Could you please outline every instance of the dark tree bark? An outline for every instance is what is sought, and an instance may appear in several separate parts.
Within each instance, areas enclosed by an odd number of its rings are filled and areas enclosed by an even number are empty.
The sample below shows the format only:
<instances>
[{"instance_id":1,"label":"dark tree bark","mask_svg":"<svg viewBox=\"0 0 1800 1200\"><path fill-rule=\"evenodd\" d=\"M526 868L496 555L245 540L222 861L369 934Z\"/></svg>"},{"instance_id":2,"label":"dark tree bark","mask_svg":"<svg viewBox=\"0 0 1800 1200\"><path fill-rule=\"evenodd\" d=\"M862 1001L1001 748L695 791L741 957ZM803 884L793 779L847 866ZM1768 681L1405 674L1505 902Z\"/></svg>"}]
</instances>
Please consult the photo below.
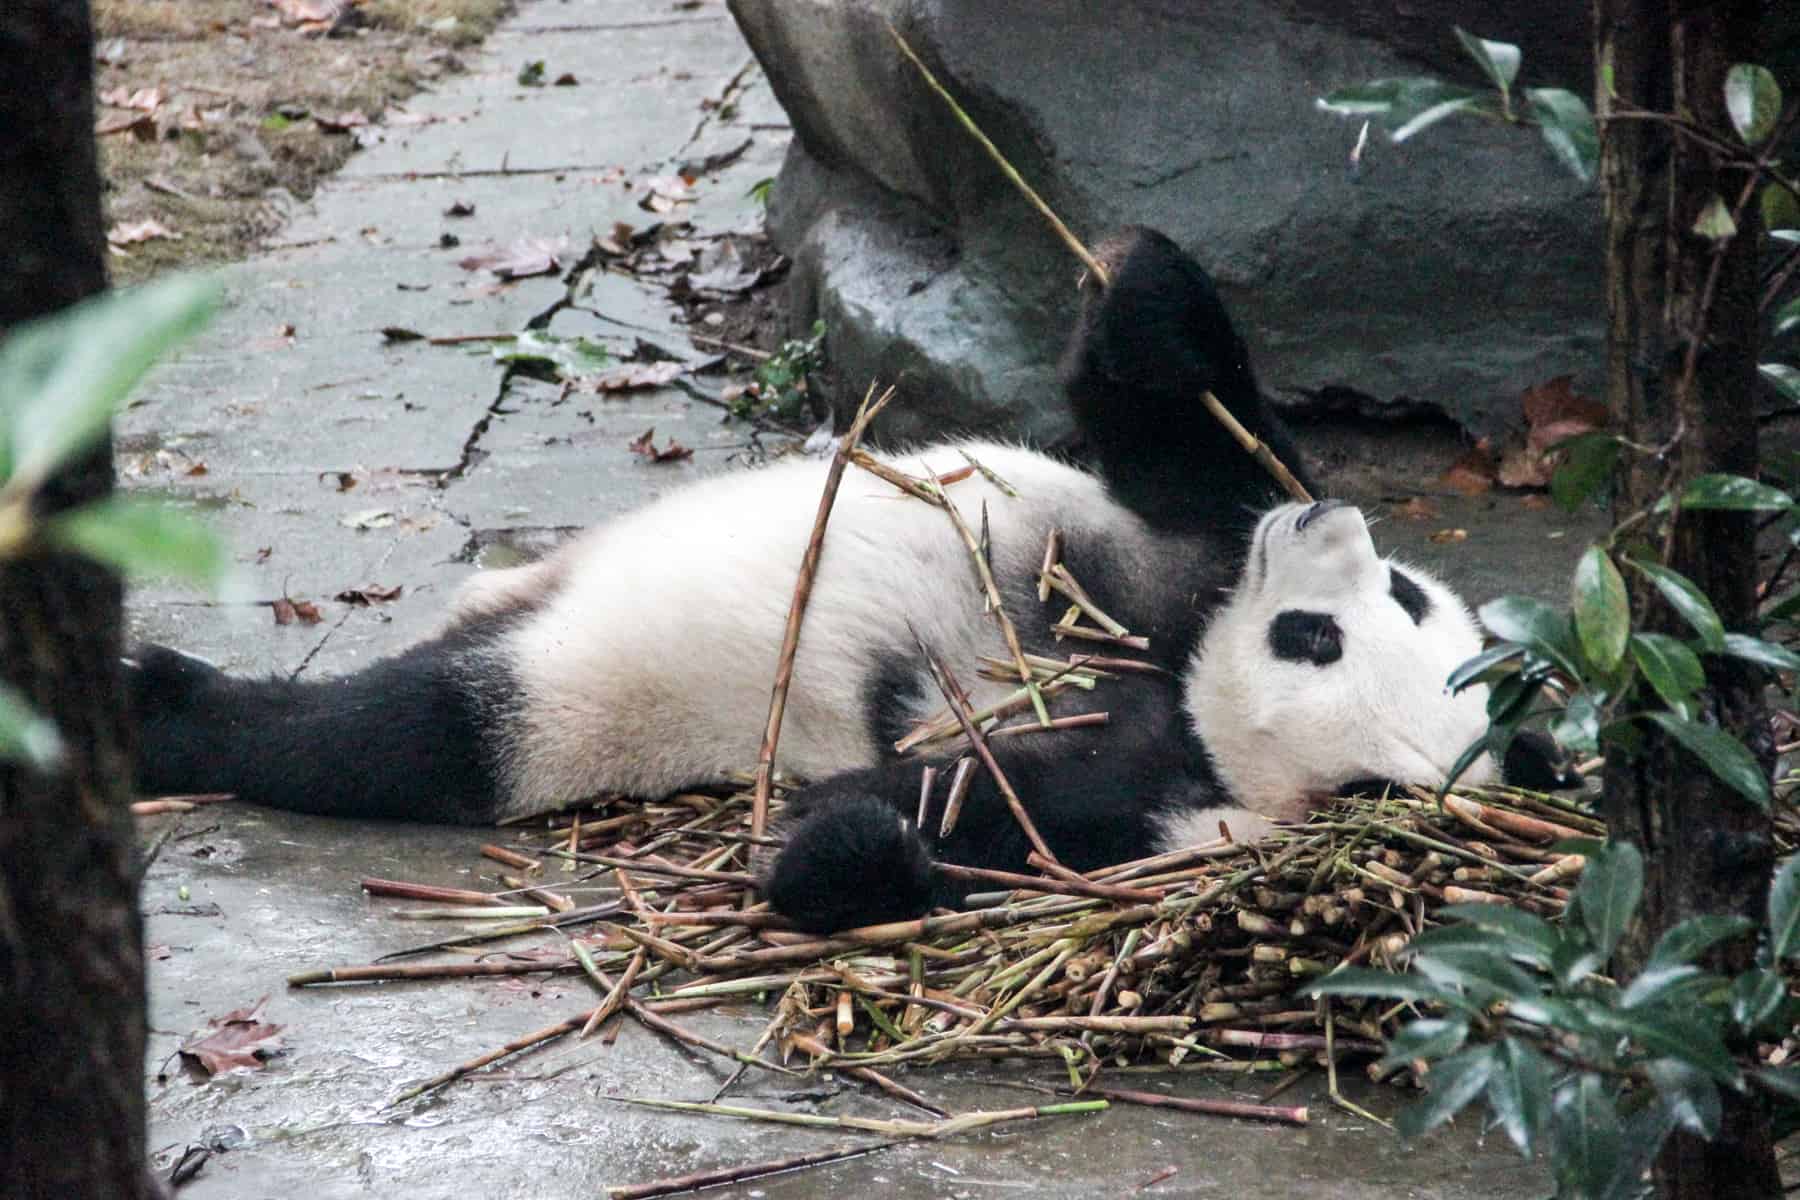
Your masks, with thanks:
<instances>
[{"instance_id":1,"label":"dark tree bark","mask_svg":"<svg viewBox=\"0 0 1800 1200\"><path fill-rule=\"evenodd\" d=\"M145 1039L144 976L127 790L129 749L119 670L122 589L111 573L69 556L36 553L0 563L0 676L55 722L70 750L67 765L54 777L0 764L0 1174L9 1197L135 1197L155 1194L147 1170L142 1074ZM0 336L23 320L59 309L105 288L106 266L93 135L92 41L87 0L5 0L0 5ZM104 446L54 479L38 507L45 512L105 495L112 487L110 448ZM0 409L18 398L0 395Z\"/></svg>"},{"instance_id":2,"label":"dark tree bark","mask_svg":"<svg viewBox=\"0 0 1800 1200\"><path fill-rule=\"evenodd\" d=\"M1608 319L1608 402L1616 429L1638 446L1667 447L1664 456L1631 455L1622 475L1614 513L1620 519L1651 506L1666 488L1706 471L1756 474L1755 366L1757 347L1756 204L1743 205L1737 236L1719 245L1692 232L1695 220L1714 195L1736 208L1750 181L1747 168L1722 163L1720 157L1658 113L1735 142L1723 99L1726 73L1733 62L1754 61L1759 0L1594 0ZM1663 930L1697 913L1740 913L1759 920L1774 859L1770 820L1668 740L1652 735L1636 759L1610 755L1605 778L1605 811L1613 837L1636 842L1646 862L1644 919L1621 948L1619 967L1634 974ZM1757 1100L1726 1092L1722 1135L1710 1145L1689 1134L1675 1134L1656 1165L1657 1192L1662 1197L1779 1197L1767 1114ZM1728 629L1750 630L1755 616L1754 526L1750 514L1681 514L1667 543L1646 546L1705 590ZM1709 655L1707 698L1718 724L1758 749L1764 727L1761 677L1733 661ZM1639 578L1627 578L1643 626L1684 637L1692 633ZM1746 939L1723 949L1716 965L1733 971L1750 965L1753 945Z\"/></svg>"}]
</instances>

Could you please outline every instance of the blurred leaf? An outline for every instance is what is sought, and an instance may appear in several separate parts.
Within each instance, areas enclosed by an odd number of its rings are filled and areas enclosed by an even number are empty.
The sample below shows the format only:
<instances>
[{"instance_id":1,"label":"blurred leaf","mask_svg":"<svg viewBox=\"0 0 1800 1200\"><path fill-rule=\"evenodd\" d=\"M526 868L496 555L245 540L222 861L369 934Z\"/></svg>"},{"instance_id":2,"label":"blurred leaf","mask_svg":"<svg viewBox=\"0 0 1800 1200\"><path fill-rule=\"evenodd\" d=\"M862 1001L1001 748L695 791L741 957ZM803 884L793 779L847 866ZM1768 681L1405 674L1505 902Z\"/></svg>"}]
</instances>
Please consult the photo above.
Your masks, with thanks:
<instances>
[{"instance_id":1,"label":"blurred leaf","mask_svg":"<svg viewBox=\"0 0 1800 1200\"><path fill-rule=\"evenodd\" d=\"M1623 1137L1617 1108L1602 1079L1597 1074L1582 1072L1557 1089L1553 1097L1551 1123L1552 1145L1548 1156L1556 1177L1559 1196L1591 1198L1603 1196L1615 1174L1621 1156Z\"/></svg>"},{"instance_id":2,"label":"blurred leaf","mask_svg":"<svg viewBox=\"0 0 1800 1200\"><path fill-rule=\"evenodd\" d=\"M1413 1021L1402 1027L1388 1043L1380 1067L1387 1069L1403 1066L1417 1060L1435 1061L1459 1050L1465 1042L1469 1029L1468 1019L1459 1017L1448 1019L1426 1018Z\"/></svg>"},{"instance_id":3,"label":"blurred leaf","mask_svg":"<svg viewBox=\"0 0 1800 1200\"><path fill-rule=\"evenodd\" d=\"M1597 164L1599 149L1595 122L1586 102L1572 91L1556 88L1536 88L1524 90L1534 118L1539 122L1542 135L1558 159L1583 182L1592 180Z\"/></svg>"},{"instance_id":4,"label":"blurred leaf","mask_svg":"<svg viewBox=\"0 0 1800 1200\"><path fill-rule=\"evenodd\" d=\"M1800 1065L1781 1068L1759 1068L1751 1070L1749 1074L1768 1089L1780 1095L1800 1101Z\"/></svg>"},{"instance_id":5,"label":"blurred leaf","mask_svg":"<svg viewBox=\"0 0 1800 1200\"><path fill-rule=\"evenodd\" d=\"M1800 656L1785 647L1757 638L1742 634L1728 633L1724 635L1723 654L1776 670L1800 670Z\"/></svg>"},{"instance_id":6,"label":"blurred leaf","mask_svg":"<svg viewBox=\"0 0 1800 1200\"><path fill-rule=\"evenodd\" d=\"M1359 997L1385 997L1407 1001L1446 1001L1455 997L1423 978L1367 968L1341 968L1303 988L1301 994L1314 997L1328 995Z\"/></svg>"},{"instance_id":7,"label":"blurred leaf","mask_svg":"<svg viewBox=\"0 0 1800 1200\"><path fill-rule=\"evenodd\" d=\"M50 521L45 534L51 541L133 576L178 578L213 588L221 582L228 565L222 542L208 525L159 501L124 495L116 495L59 515Z\"/></svg>"},{"instance_id":8,"label":"blurred leaf","mask_svg":"<svg viewBox=\"0 0 1800 1200\"><path fill-rule=\"evenodd\" d=\"M1484 734L1470 743L1459 755L1456 759L1438 791L1437 800L1440 804L1459 778L1472 766L1491 750L1488 734Z\"/></svg>"},{"instance_id":9,"label":"blurred leaf","mask_svg":"<svg viewBox=\"0 0 1800 1200\"><path fill-rule=\"evenodd\" d=\"M1455 693L1477 682L1494 682L1494 677L1483 677L1493 668L1520 656L1524 653L1524 646L1503 642L1465 661L1453 671L1446 682L1446 687Z\"/></svg>"},{"instance_id":10,"label":"blurred leaf","mask_svg":"<svg viewBox=\"0 0 1800 1200\"><path fill-rule=\"evenodd\" d=\"M218 286L208 278L175 276L142 287L104 294L20 327L0 346L0 395L7 398L2 458L11 466L10 475L40 479L49 475L104 434L112 415L151 366L170 349L205 325L217 304Z\"/></svg>"},{"instance_id":11,"label":"blurred leaf","mask_svg":"<svg viewBox=\"0 0 1800 1200\"><path fill-rule=\"evenodd\" d=\"M1482 39L1458 27L1453 26L1454 33L1465 50L1483 69L1500 92L1507 93L1517 76L1521 61L1521 53L1518 45Z\"/></svg>"},{"instance_id":12,"label":"blurred leaf","mask_svg":"<svg viewBox=\"0 0 1800 1200\"><path fill-rule=\"evenodd\" d=\"M1587 658L1603 672L1611 673L1623 657L1630 628L1629 604L1623 579L1604 548L1594 545L1584 552L1575 569L1572 585L1573 615L1576 629Z\"/></svg>"},{"instance_id":13,"label":"blurred leaf","mask_svg":"<svg viewBox=\"0 0 1800 1200\"><path fill-rule=\"evenodd\" d=\"M1426 111L1451 101L1476 99L1479 93L1432 77L1402 77L1380 79L1335 91L1316 101L1321 109L1341 115L1374 118L1389 128L1400 126Z\"/></svg>"},{"instance_id":14,"label":"blurred leaf","mask_svg":"<svg viewBox=\"0 0 1800 1200\"><path fill-rule=\"evenodd\" d=\"M1753 1033L1775 1012L1787 994L1785 983L1779 975L1771 971L1760 969L1750 969L1737 976L1732 982L1730 990L1730 1007L1732 1018L1745 1033Z\"/></svg>"},{"instance_id":15,"label":"blurred leaf","mask_svg":"<svg viewBox=\"0 0 1800 1200\"><path fill-rule=\"evenodd\" d=\"M1438 946L1427 952L1412 952L1409 962L1415 973L1423 975L1441 987L1460 991L1474 1004L1484 1007L1503 1000L1509 1001L1538 994L1542 990L1538 980L1511 961L1503 947L1486 948L1471 946Z\"/></svg>"},{"instance_id":16,"label":"blurred leaf","mask_svg":"<svg viewBox=\"0 0 1800 1200\"><path fill-rule=\"evenodd\" d=\"M1776 963L1800 954L1800 856L1790 856L1775 874L1770 889L1768 904L1768 919L1771 957Z\"/></svg>"},{"instance_id":17,"label":"blurred leaf","mask_svg":"<svg viewBox=\"0 0 1800 1200\"><path fill-rule=\"evenodd\" d=\"M1458 112L1474 108L1477 103L1477 97L1470 97L1448 100L1425 110L1391 131L1390 138L1394 143L1401 143Z\"/></svg>"},{"instance_id":18,"label":"blurred leaf","mask_svg":"<svg viewBox=\"0 0 1800 1200\"><path fill-rule=\"evenodd\" d=\"M1524 1156L1531 1157L1549 1116L1552 1072L1546 1059L1522 1039L1510 1037L1499 1042L1496 1064L1487 1087L1488 1105L1496 1121Z\"/></svg>"},{"instance_id":19,"label":"blurred leaf","mask_svg":"<svg viewBox=\"0 0 1800 1200\"><path fill-rule=\"evenodd\" d=\"M43 772L51 771L60 764L67 751L55 724L37 713L23 696L7 684L0 682L0 761L24 762Z\"/></svg>"},{"instance_id":20,"label":"blurred leaf","mask_svg":"<svg viewBox=\"0 0 1800 1200\"><path fill-rule=\"evenodd\" d=\"M1646 970L1660 967L1693 962L1718 942L1745 932L1753 927L1753 923L1745 917L1710 914L1702 914L1684 920L1664 932L1659 939L1647 965ZM1789 862L1800 862L1799 858Z\"/></svg>"},{"instance_id":21,"label":"blurred leaf","mask_svg":"<svg viewBox=\"0 0 1800 1200\"><path fill-rule=\"evenodd\" d=\"M1690 964L1649 967L1642 971L1619 996L1619 1007L1627 1009L1636 1008L1661 1002L1672 992L1706 975L1701 969Z\"/></svg>"},{"instance_id":22,"label":"blurred leaf","mask_svg":"<svg viewBox=\"0 0 1800 1200\"><path fill-rule=\"evenodd\" d=\"M1598 752L1599 714L1607 695L1590 687L1570 697L1564 709L1551 720L1548 732L1565 751L1578 757L1588 757Z\"/></svg>"},{"instance_id":23,"label":"blurred leaf","mask_svg":"<svg viewBox=\"0 0 1800 1200\"><path fill-rule=\"evenodd\" d=\"M1699 475L1691 480L1681 493L1681 506L1685 508L1707 510L1780 512L1794 507L1794 499L1779 489L1739 475L1720 473ZM1672 505L1666 495L1657 502L1655 511L1667 512Z\"/></svg>"},{"instance_id":24,"label":"blurred leaf","mask_svg":"<svg viewBox=\"0 0 1800 1200\"><path fill-rule=\"evenodd\" d=\"M1781 90L1773 74L1759 64L1738 63L1729 68L1725 84L1725 97L1728 114L1737 133L1748 146L1754 146L1765 140L1773 130L1779 117L1782 101Z\"/></svg>"},{"instance_id":25,"label":"blurred leaf","mask_svg":"<svg viewBox=\"0 0 1800 1200\"><path fill-rule=\"evenodd\" d=\"M1775 312L1773 319L1772 332L1775 337L1784 336L1796 328L1800 328L1800 296L1790 300Z\"/></svg>"},{"instance_id":26,"label":"blurred leaf","mask_svg":"<svg viewBox=\"0 0 1800 1200\"><path fill-rule=\"evenodd\" d=\"M1737 227L1722 198L1716 193L1709 198L1692 225L1692 232L1701 237L1714 242L1724 242L1737 234Z\"/></svg>"},{"instance_id":27,"label":"blurred leaf","mask_svg":"<svg viewBox=\"0 0 1800 1200\"><path fill-rule=\"evenodd\" d=\"M1550 661L1573 680L1581 677L1575 665L1575 654L1567 616L1546 604L1531 597L1505 596L1482 605L1478 613L1481 622L1498 638L1521 644Z\"/></svg>"},{"instance_id":28,"label":"blurred leaf","mask_svg":"<svg viewBox=\"0 0 1800 1200\"><path fill-rule=\"evenodd\" d=\"M1425 1097L1403 1110L1396 1119L1396 1125L1402 1136L1411 1141L1450 1119L1486 1088L1494 1070L1496 1059L1495 1047L1485 1045L1458 1053L1435 1064L1429 1076L1429 1090Z\"/></svg>"},{"instance_id":29,"label":"blurred leaf","mask_svg":"<svg viewBox=\"0 0 1800 1200\"><path fill-rule=\"evenodd\" d=\"M1490 723L1495 728L1509 729L1517 724L1526 714L1527 710L1540 693L1540 680L1524 673L1514 673L1503 677L1491 686L1486 707Z\"/></svg>"},{"instance_id":30,"label":"blurred leaf","mask_svg":"<svg viewBox=\"0 0 1800 1200\"><path fill-rule=\"evenodd\" d=\"M1693 716L1693 695L1705 682L1704 669L1697 655L1681 640L1667 635L1651 633L1631 634L1630 646L1634 660L1645 677L1665 703L1685 717Z\"/></svg>"},{"instance_id":31,"label":"blurred leaf","mask_svg":"<svg viewBox=\"0 0 1800 1200\"><path fill-rule=\"evenodd\" d=\"M1554 447L1563 451L1566 456L1551 478L1550 490L1553 500L1566 511L1574 511L1611 477L1620 449L1620 443L1614 435L1595 432L1569 438Z\"/></svg>"},{"instance_id":32,"label":"blurred leaf","mask_svg":"<svg viewBox=\"0 0 1800 1200\"><path fill-rule=\"evenodd\" d=\"M1786 363L1759 363L1759 371L1782 395L1789 403L1800 404L1800 370Z\"/></svg>"},{"instance_id":33,"label":"blurred leaf","mask_svg":"<svg viewBox=\"0 0 1800 1200\"><path fill-rule=\"evenodd\" d=\"M1667 602L1699 635L1704 650L1716 652L1723 648L1723 624L1705 595L1686 577L1668 567L1638 559L1628 559L1629 564L1648 578Z\"/></svg>"},{"instance_id":34,"label":"blurred leaf","mask_svg":"<svg viewBox=\"0 0 1800 1200\"><path fill-rule=\"evenodd\" d=\"M1643 865L1641 853L1633 843L1611 840L1602 850L1588 858L1574 896L1583 923L1595 950L1604 957L1610 957L1630 922L1642 893Z\"/></svg>"},{"instance_id":35,"label":"blurred leaf","mask_svg":"<svg viewBox=\"0 0 1800 1200\"><path fill-rule=\"evenodd\" d=\"M1665 1011L1652 1014L1631 1010L1597 1008L1589 1014L1592 1024L1601 1030L1627 1036L1651 1056L1675 1058L1705 1072L1720 1083L1734 1087L1740 1073L1735 1060L1717 1033L1693 1020L1681 1019Z\"/></svg>"},{"instance_id":36,"label":"blurred leaf","mask_svg":"<svg viewBox=\"0 0 1800 1200\"><path fill-rule=\"evenodd\" d=\"M1548 970L1560 937L1552 925L1534 914L1505 905L1479 904L1444 905L1436 914L1440 920L1458 922L1465 926L1487 933L1500 935L1507 939L1507 952L1512 956Z\"/></svg>"},{"instance_id":37,"label":"blurred leaf","mask_svg":"<svg viewBox=\"0 0 1800 1200\"><path fill-rule=\"evenodd\" d=\"M1662 1058L1645 1063L1645 1070L1656 1090L1660 1102L1664 1105L1675 1124L1710 1140L1717 1135L1721 1116L1721 1103L1716 1084L1702 1072L1676 1059Z\"/></svg>"},{"instance_id":38,"label":"blurred leaf","mask_svg":"<svg viewBox=\"0 0 1800 1200\"><path fill-rule=\"evenodd\" d=\"M1713 774L1763 811L1768 812L1772 803L1768 779L1750 751L1734 737L1716 728L1685 719L1672 713L1648 713L1647 718L1656 724L1690 753L1699 758Z\"/></svg>"}]
</instances>

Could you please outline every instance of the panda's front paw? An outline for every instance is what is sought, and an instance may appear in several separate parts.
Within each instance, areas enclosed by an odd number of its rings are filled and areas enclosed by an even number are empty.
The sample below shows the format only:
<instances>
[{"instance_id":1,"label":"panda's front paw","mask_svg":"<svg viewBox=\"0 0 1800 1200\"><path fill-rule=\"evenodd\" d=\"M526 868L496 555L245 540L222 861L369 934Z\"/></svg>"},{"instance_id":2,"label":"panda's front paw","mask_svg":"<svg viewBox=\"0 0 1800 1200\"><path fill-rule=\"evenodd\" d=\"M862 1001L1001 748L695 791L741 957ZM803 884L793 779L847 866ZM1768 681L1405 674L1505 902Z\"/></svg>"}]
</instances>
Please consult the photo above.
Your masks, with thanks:
<instances>
[{"instance_id":1,"label":"panda's front paw","mask_svg":"<svg viewBox=\"0 0 1800 1200\"><path fill-rule=\"evenodd\" d=\"M227 677L225 673L202 659L157 644L146 644L133 651L124 660L128 698L131 710L142 718L181 710L188 707Z\"/></svg>"},{"instance_id":2,"label":"panda's front paw","mask_svg":"<svg viewBox=\"0 0 1800 1200\"><path fill-rule=\"evenodd\" d=\"M1084 287L1084 311L1070 365L1091 377L1141 394L1176 394L1189 400L1203 391L1221 389L1222 381L1240 368L1243 350L1208 273L1166 236L1143 227L1129 227L1103 241L1096 254L1110 274L1105 287L1090 279Z\"/></svg>"},{"instance_id":3,"label":"panda's front paw","mask_svg":"<svg viewBox=\"0 0 1800 1200\"><path fill-rule=\"evenodd\" d=\"M917 831L888 804L869 794L852 793L805 806L804 814L788 828L787 843L761 881L760 889L774 909L805 931L820 933L921 916L933 902L931 862Z\"/></svg>"}]
</instances>

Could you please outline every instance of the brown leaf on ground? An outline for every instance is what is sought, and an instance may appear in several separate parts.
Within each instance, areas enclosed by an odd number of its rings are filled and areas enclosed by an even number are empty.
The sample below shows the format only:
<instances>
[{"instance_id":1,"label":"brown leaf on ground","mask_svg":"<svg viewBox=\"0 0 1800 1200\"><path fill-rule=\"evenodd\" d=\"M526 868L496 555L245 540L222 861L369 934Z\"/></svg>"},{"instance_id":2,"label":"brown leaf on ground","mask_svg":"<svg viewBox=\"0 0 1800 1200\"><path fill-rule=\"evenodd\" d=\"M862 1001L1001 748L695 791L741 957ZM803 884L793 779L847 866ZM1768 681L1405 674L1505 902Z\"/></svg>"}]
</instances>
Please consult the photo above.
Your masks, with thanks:
<instances>
[{"instance_id":1,"label":"brown leaf on ground","mask_svg":"<svg viewBox=\"0 0 1800 1200\"><path fill-rule=\"evenodd\" d=\"M1439 478L1439 482L1463 494L1473 496L1491 490L1496 480L1496 471L1484 441L1473 447L1448 468Z\"/></svg>"},{"instance_id":2,"label":"brown leaf on ground","mask_svg":"<svg viewBox=\"0 0 1800 1200\"><path fill-rule=\"evenodd\" d=\"M154 218L147 218L141 221L115 224L107 233L107 242L116 247L163 239L180 240L184 235L170 229Z\"/></svg>"},{"instance_id":3,"label":"brown leaf on ground","mask_svg":"<svg viewBox=\"0 0 1800 1200\"><path fill-rule=\"evenodd\" d=\"M653 446L654 426L639 437L631 442L628 447L633 453L643 456L653 463L661 463L685 460L692 457L693 451L683 446L672 438L664 448L659 450Z\"/></svg>"},{"instance_id":4,"label":"brown leaf on ground","mask_svg":"<svg viewBox=\"0 0 1800 1200\"><path fill-rule=\"evenodd\" d=\"M1542 493L1530 493L1521 497L1521 506L1530 511L1541 511L1549 509L1552 503L1549 496Z\"/></svg>"},{"instance_id":5,"label":"brown leaf on ground","mask_svg":"<svg viewBox=\"0 0 1800 1200\"><path fill-rule=\"evenodd\" d=\"M1390 510L1393 515L1406 520L1423 521L1435 519L1438 515L1437 507L1427 498L1420 496L1393 506Z\"/></svg>"},{"instance_id":6,"label":"brown leaf on ground","mask_svg":"<svg viewBox=\"0 0 1800 1200\"><path fill-rule=\"evenodd\" d=\"M1459 543L1468 539L1468 531L1463 528L1446 528L1434 532L1428 539L1433 543L1440 544Z\"/></svg>"},{"instance_id":7,"label":"brown leaf on ground","mask_svg":"<svg viewBox=\"0 0 1800 1200\"><path fill-rule=\"evenodd\" d=\"M268 0L269 5L276 10L283 23L291 26L334 25L352 5L349 0Z\"/></svg>"},{"instance_id":8,"label":"brown leaf on ground","mask_svg":"<svg viewBox=\"0 0 1800 1200\"><path fill-rule=\"evenodd\" d=\"M128 131L140 141L153 141L157 135L156 122L151 114L136 111L107 114L96 122L95 136L101 137Z\"/></svg>"},{"instance_id":9,"label":"brown leaf on ground","mask_svg":"<svg viewBox=\"0 0 1800 1200\"><path fill-rule=\"evenodd\" d=\"M644 363L627 363L592 377L590 382L595 391L600 392L633 390L663 386L684 373L685 365L679 362L661 361Z\"/></svg>"},{"instance_id":10,"label":"brown leaf on ground","mask_svg":"<svg viewBox=\"0 0 1800 1200\"><path fill-rule=\"evenodd\" d=\"M1599 402L1573 392L1572 376L1562 375L1528 389L1521 396L1521 407L1528 431L1528 447L1541 453L1568 438L1600 429L1606 425L1609 415L1605 406Z\"/></svg>"},{"instance_id":11,"label":"brown leaf on ground","mask_svg":"<svg viewBox=\"0 0 1800 1200\"><path fill-rule=\"evenodd\" d=\"M314 114L314 120L321 130L328 133L345 133L355 129L368 126L370 122L366 115L359 109L355 109L336 114Z\"/></svg>"},{"instance_id":12,"label":"brown leaf on ground","mask_svg":"<svg viewBox=\"0 0 1800 1200\"><path fill-rule=\"evenodd\" d=\"M299 623L309 625L321 623L323 617L316 604L307 600L295 601L285 596L272 601L275 624L283 626Z\"/></svg>"},{"instance_id":13,"label":"brown leaf on ground","mask_svg":"<svg viewBox=\"0 0 1800 1200\"><path fill-rule=\"evenodd\" d=\"M166 97L160 86L130 90L123 85L100 92L97 97L99 103L115 108L137 110L147 113L153 113L164 101Z\"/></svg>"},{"instance_id":14,"label":"brown leaf on ground","mask_svg":"<svg viewBox=\"0 0 1800 1200\"><path fill-rule=\"evenodd\" d=\"M191 1036L179 1047L179 1052L211 1075L237 1070L258 1069L264 1065L264 1060L282 1049L281 1026L263 1022L260 1018L267 999L266 995L253 1005L210 1020L207 1029Z\"/></svg>"},{"instance_id":15,"label":"brown leaf on ground","mask_svg":"<svg viewBox=\"0 0 1800 1200\"><path fill-rule=\"evenodd\" d=\"M457 263L465 271L485 270L504 280L555 273L560 267L564 244L561 239L525 238L504 249L497 249L465 257Z\"/></svg>"},{"instance_id":16,"label":"brown leaf on ground","mask_svg":"<svg viewBox=\"0 0 1800 1200\"><path fill-rule=\"evenodd\" d=\"M361 607L368 607L374 604L390 602L399 598L403 592L403 585L397 585L390 588L371 583L359 588L347 589L337 594L334 599L340 602Z\"/></svg>"}]
</instances>

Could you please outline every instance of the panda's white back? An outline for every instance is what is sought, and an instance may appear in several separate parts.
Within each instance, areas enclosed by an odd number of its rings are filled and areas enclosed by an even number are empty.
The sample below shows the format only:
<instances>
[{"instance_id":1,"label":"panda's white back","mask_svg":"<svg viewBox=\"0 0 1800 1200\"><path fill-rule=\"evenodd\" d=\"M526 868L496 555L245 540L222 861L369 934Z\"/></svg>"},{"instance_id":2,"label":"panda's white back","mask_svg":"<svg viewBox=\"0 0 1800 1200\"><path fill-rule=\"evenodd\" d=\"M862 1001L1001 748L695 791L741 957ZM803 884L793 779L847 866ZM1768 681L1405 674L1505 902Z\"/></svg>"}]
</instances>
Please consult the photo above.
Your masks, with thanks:
<instances>
[{"instance_id":1,"label":"panda's white back","mask_svg":"<svg viewBox=\"0 0 1800 1200\"><path fill-rule=\"evenodd\" d=\"M504 758L512 811L536 811L592 793L595 781L630 794L656 794L754 765L788 607L827 471L826 461L791 461L696 483L584 534L544 564L518 569L517 587L553 589L491 651L517 678L521 698ZM918 663L908 624L956 669L978 705L1011 690L965 669L978 655L1006 653L995 622L986 616L971 557L945 513L854 467L845 475L834 506L796 661L778 757L781 768L812 779L875 762L879 751L866 715L873 676L885 663ZM970 442L877 456L913 476L967 468L963 450L1017 490L1013 498L978 473L946 489L971 528L979 529L985 503L994 548L994 569L1015 599L1034 581L1049 529L1060 526L1073 537L1149 541L1138 520L1111 502L1096 477L1037 452L996 443ZM508 580L478 583L472 604L508 592ZM919 707L936 710L935 695Z\"/></svg>"}]
</instances>

